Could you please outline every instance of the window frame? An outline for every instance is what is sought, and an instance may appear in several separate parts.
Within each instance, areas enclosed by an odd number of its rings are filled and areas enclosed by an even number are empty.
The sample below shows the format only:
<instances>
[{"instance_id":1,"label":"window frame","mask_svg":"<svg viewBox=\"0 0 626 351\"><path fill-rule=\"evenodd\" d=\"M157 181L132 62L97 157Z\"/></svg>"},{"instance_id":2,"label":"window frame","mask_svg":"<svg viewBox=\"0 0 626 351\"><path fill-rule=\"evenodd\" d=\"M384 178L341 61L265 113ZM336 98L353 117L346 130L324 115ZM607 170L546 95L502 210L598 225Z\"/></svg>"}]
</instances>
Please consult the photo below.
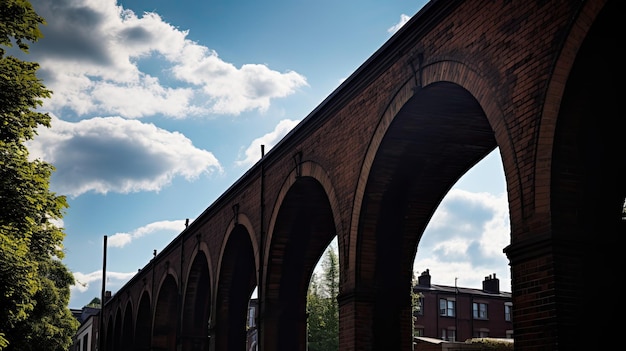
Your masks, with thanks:
<instances>
[{"instance_id":1,"label":"window frame","mask_svg":"<svg viewBox=\"0 0 626 351\"><path fill-rule=\"evenodd\" d=\"M456 317L456 299L452 298L448 298L443 297L439 298L439 316L444 317Z\"/></svg>"},{"instance_id":2,"label":"window frame","mask_svg":"<svg viewBox=\"0 0 626 351\"><path fill-rule=\"evenodd\" d=\"M504 317L505 321L510 322L512 322L512 303L510 302L506 302L504 308Z\"/></svg>"},{"instance_id":3,"label":"window frame","mask_svg":"<svg viewBox=\"0 0 626 351\"><path fill-rule=\"evenodd\" d=\"M450 328L442 328L441 331L441 337L440 335L441 340L456 342L456 329Z\"/></svg>"},{"instance_id":4,"label":"window frame","mask_svg":"<svg viewBox=\"0 0 626 351\"><path fill-rule=\"evenodd\" d=\"M489 319L488 308L488 303L486 302L474 301L476 302L472 302L472 313L473 319L483 320L487 320Z\"/></svg>"}]
</instances>

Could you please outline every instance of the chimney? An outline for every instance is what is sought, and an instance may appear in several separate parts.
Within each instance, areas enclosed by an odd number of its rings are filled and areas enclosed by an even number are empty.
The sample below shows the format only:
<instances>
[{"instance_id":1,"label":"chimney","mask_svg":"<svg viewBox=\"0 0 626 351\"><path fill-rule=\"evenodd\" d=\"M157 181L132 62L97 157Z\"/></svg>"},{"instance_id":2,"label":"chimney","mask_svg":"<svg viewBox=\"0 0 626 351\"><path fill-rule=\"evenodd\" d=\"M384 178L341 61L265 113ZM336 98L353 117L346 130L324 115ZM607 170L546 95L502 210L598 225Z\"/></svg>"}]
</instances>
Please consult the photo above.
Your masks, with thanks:
<instances>
[{"instance_id":1,"label":"chimney","mask_svg":"<svg viewBox=\"0 0 626 351\"><path fill-rule=\"evenodd\" d=\"M496 294L500 293L499 286L499 279L497 278L495 272L491 275L487 276L483 282L483 291L489 293L496 293Z\"/></svg>"},{"instance_id":2,"label":"chimney","mask_svg":"<svg viewBox=\"0 0 626 351\"><path fill-rule=\"evenodd\" d=\"M418 278L418 285L423 286L430 287L431 285L431 277L429 273L429 269L426 269L426 271L422 272L420 276Z\"/></svg>"},{"instance_id":3,"label":"chimney","mask_svg":"<svg viewBox=\"0 0 626 351\"><path fill-rule=\"evenodd\" d=\"M102 306L111 299L112 295L111 291L107 291L109 290L105 291L105 293L104 300L106 300L102 302Z\"/></svg>"}]
</instances>

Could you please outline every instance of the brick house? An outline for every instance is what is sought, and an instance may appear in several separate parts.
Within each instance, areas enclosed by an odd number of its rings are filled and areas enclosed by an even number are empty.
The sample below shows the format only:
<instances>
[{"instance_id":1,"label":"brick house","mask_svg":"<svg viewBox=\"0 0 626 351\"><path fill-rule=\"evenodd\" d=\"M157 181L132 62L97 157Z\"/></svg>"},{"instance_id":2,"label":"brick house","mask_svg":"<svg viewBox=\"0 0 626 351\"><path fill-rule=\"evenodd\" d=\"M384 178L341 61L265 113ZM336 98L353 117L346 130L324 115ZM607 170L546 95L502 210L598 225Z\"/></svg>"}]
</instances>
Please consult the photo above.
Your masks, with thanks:
<instances>
[{"instance_id":1,"label":"brick house","mask_svg":"<svg viewBox=\"0 0 626 351\"><path fill-rule=\"evenodd\" d=\"M423 294L420 299L421 307L420 311L415 313L415 336L433 338L449 341L463 341L473 338L513 338L512 309L512 293L499 291L499 279L493 274L485 277L481 289L439 285L431 284L431 277L428 269L418 276L418 284L413 288L414 292Z\"/></svg>"}]
</instances>

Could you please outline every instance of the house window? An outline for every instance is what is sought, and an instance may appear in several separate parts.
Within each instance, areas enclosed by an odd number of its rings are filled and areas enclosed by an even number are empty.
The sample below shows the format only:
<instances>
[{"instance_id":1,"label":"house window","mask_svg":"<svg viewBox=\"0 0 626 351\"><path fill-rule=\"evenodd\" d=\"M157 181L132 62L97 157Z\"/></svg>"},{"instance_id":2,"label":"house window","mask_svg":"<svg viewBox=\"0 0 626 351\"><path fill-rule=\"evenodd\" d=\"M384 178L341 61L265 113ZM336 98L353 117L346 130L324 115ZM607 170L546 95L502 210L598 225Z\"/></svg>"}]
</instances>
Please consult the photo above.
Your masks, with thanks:
<instances>
[{"instance_id":1,"label":"house window","mask_svg":"<svg viewBox=\"0 0 626 351\"><path fill-rule=\"evenodd\" d=\"M487 304L485 303L478 303L474 302L473 305L473 318L476 319L487 319L488 317L487 308Z\"/></svg>"},{"instance_id":2,"label":"house window","mask_svg":"<svg viewBox=\"0 0 626 351\"><path fill-rule=\"evenodd\" d=\"M90 349L88 348L89 342L89 335L88 333L84 335L83 340L83 346L82 350L84 351L88 351Z\"/></svg>"},{"instance_id":3,"label":"house window","mask_svg":"<svg viewBox=\"0 0 626 351\"><path fill-rule=\"evenodd\" d=\"M485 338L489 337L489 330L487 329L481 329L479 330L475 330L473 334L473 337L478 338Z\"/></svg>"},{"instance_id":4,"label":"house window","mask_svg":"<svg viewBox=\"0 0 626 351\"><path fill-rule=\"evenodd\" d=\"M440 304L440 316L444 316L453 317L455 316L455 301L456 300L443 298L439 300Z\"/></svg>"},{"instance_id":5,"label":"house window","mask_svg":"<svg viewBox=\"0 0 626 351\"><path fill-rule=\"evenodd\" d=\"M506 303L505 304L505 321L512 321L512 303L508 302Z\"/></svg>"},{"instance_id":6,"label":"house window","mask_svg":"<svg viewBox=\"0 0 626 351\"><path fill-rule=\"evenodd\" d=\"M452 329L441 329L441 338L442 340L451 341L456 341L456 330Z\"/></svg>"},{"instance_id":7,"label":"house window","mask_svg":"<svg viewBox=\"0 0 626 351\"><path fill-rule=\"evenodd\" d=\"M423 327L419 327L414 329L414 336L416 337L420 337L425 335L424 333L424 329Z\"/></svg>"}]
</instances>

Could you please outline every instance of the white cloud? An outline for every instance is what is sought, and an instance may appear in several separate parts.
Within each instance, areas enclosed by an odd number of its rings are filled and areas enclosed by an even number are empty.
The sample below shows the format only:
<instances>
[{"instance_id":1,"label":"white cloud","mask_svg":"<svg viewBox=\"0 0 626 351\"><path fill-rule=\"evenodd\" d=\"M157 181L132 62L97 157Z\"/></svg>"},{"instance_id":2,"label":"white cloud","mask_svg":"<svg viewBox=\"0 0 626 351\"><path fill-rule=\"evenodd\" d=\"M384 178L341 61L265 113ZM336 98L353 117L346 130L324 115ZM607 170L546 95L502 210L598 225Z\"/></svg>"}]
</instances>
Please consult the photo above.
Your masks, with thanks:
<instances>
[{"instance_id":1,"label":"white cloud","mask_svg":"<svg viewBox=\"0 0 626 351\"><path fill-rule=\"evenodd\" d=\"M128 193L142 191L158 191L169 184L174 177L181 176L191 181L203 174L222 171L220 164L211 152L194 147L189 139L177 132L170 132L136 120L125 120L119 117L93 118L73 123L60 120L52 116L52 128L39 128L37 137L27 144L32 158L39 158L54 165L56 170L51 179L52 186L56 192L75 197L87 192L92 192L105 194L109 192Z\"/></svg>"},{"instance_id":2,"label":"white cloud","mask_svg":"<svg viewBox=\"0 0 626 351\"><path fill-rule=\"evenodd\" d=\"M260 64L245 64L239 68L219 58L216 52L186 38L189 32L181 30L166 22L156 13L145 13L140 16L117 5L116 0L96 0L51 2L44 0L34 0L33 5L36 11L47 20L47 25L42 27L44 38L31 46L29 58L41 64L40 72L46 86L55 93L46 101L44 107L53 111L70 110L79 115L110 114L130 118L139 118L156 114L179 118L210 114L237 114L253 110L266 111L272 99L285 97L296 92L299 87L307 86L306 78L294 71L278 72ZM171 84L164 86L165 79Z\"/></svg>"},{"instance_id":3,"label":"white cloud","mask_svg":"<svg viewBox=\"0 0 626 351\"><path fill-rule=\"evenodd\" d=\"M456 277L458 286L477 288L481 288L485 276L495 273L500 280L500 290L511 292L508 260L502 250L510 243L508 203L506 194L496 195L485 193L475 193L453 188L444 199L433 216L420 241L414 264L414 271L418 274L429 268L433 283L453 286Z\"/></svg>"},{"instance_id":4,"label":"white cloud","mask_svg":"<svg viewBox=\"0 0 626 351\"><path fill-rule=\"evenodd\" d=\"M158 79L143 74L137 83L117 84L113 82L100 82L93 84L88 98L84 103L91 104L82 110L97 111L104 114L120 115L129 118L138 118L148 115L161 114L180 118L209 111L201 107L190 105L194 95L194 90L187 88L168 88L160 85Z\"/></svg>"},{"instance_id":5,"label":"white cloud","mask_svg":"<svg viewBox=\"0 0 626 351\"><path fill-rule=\"evenodd\" d=\"M107 249L114 248L119 249L131 244L141 238L152 236L149 238L151 245L161 240L165 246L185 228L185 224L187 220L164 220L150 223L126 233L120 232L107 237ZM78 271L73 272L75 280L75 284L70 287L71 291L71 301L82 300L82 296L89 294L94 297L99 296L101 292L94 288L101 288L102 278L102 270L95 271L86 273ZM110 264L115 271L107 270L106 275L106 290L110 291L114 293L136 275L138 271L128 272L119 272L120 266L127 267L130 263L125 260L120 260L119 253L112 255ZM143 262L143 258L139 255L131 248L133 259L138 262ZM158 234L160 238L153 237Z\"/></svg>"},{"instance_id":6,"label":"white cloud","mask_svg":"<svg viewBox=\"0 0 626 351\"><path fill-rule=\"evenodd\" d=\"M69 286L72 294L78 293L82 293L86 292L90 289L92 284L98 283L102 283L102 270L98 270L93 272L87 273L77 272L73 272L75 280L75 285ZM134 276L138 272L114 272L106 271L107 286L110 282L111 283L116 286L120 286L124 284Z\"/></svg>"},{"instance_id":7,"label":"white cloud","mask_svg":"<svg viewBox=\"0 0 626 351\"><path fill-rule=\"evenodd\" d=\"M287 96L295 92L297 88L307 85L306 79L298 73L292 71L284 73L271 70L266 65L256 64L245 64L239 69L229 63L222 61L215 52L202 47L194 46L188 55L181 56L181 61L171 69L177 78L202 87L203 92L209 96L212 102L211 108L212 113L237 115L245 111L257 109L263 112L267 110L272 98L278 98Z\"/></svg>"},{"instance_id":8,"label":"white cloud","mask_svg":"<svg viewBox=\"0 0 626 351\"><path fill-rule=\"evenodd\" d=\"M433 251L440 252L442 257L446 257L453 261L459 261L468 259L467 254L467 247L470 245L471 241L467 239L460 237L456 237L449 240L437 243L433 246Z\"/></svg>"},{"instance_id":9,"label":"white cloud","mask_svg":"<svg viewBox=\"0 0 626 351\"><path fill-rule=\"evenodd\" d=\"M276 126L273 131L253 140L244 152L243 159L236 161L236 165L241 166L250 166L257 162L261 157L261 145L264 145L266 153L294 128L300 121L298 120L291 120L287 119L285 120L281 120Z\"/></svg>"},{"instance_id":10,"label":"white cloud","mask_svg":"<svg viewBox=\"0 0 626 351\"><path fill-rule=\"evenodd\" d=\"M178 220L174 221L162 221L154 222L134 230L128 233L117 233L107 238L107 247L116 247L121 248L129 244L134 240L148 235L163 232L167 234L179 234L185 227L185 220Z\"/></svg>"},{"instance_id":11,"label":"white cloud","mask_svg":"<svg viewBox=\"0 0 626 351\"><path fill-rule=\"evenodd\" d=\"M400 17L400 21L388 29L387 31L392 34L396 32L409 21L411 17L405 14L401 14Z\"/></svg>"}]
</instances>

